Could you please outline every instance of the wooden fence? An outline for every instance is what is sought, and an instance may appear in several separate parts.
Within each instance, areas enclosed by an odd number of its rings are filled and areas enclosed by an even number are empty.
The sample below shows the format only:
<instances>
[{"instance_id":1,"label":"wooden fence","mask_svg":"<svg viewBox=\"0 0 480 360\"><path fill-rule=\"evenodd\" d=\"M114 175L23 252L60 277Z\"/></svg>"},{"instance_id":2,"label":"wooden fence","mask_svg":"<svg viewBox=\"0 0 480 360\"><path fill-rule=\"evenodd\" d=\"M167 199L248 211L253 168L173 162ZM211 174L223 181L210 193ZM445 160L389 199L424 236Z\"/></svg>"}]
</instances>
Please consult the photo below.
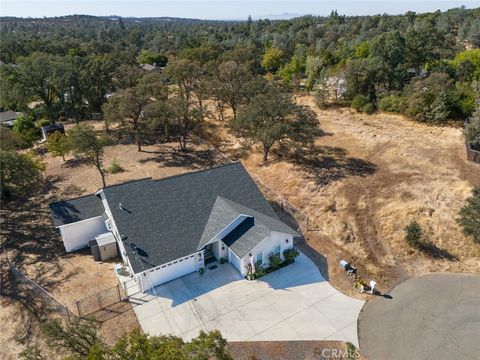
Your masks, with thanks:
<instances>
[{"instance_id":1,"label":"wooden fence","mask_svg":"<svg viewBox=\"0 0 480 360\"><path fill-rule=\"evenodd\" d=\"M480 164L480 151L475 150L471 148L471 146L467 140L465 140L466 151L467 155L467 159L470 161L475 162Z\"/></svg>"}]
</instances>

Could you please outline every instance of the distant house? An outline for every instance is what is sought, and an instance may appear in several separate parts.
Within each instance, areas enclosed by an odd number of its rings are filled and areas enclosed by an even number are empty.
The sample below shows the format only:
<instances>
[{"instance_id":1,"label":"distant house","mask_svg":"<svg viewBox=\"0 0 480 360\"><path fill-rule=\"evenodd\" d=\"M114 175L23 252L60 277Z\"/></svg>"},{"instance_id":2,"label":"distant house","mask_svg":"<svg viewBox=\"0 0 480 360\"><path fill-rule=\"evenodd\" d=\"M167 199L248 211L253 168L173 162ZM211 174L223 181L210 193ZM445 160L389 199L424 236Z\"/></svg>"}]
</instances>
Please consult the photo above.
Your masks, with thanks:
<instances>
[{"instance_id":1,"label":"distant house","mask_svg":"<svg viewBox=\"0 0 480 360\"><path fill-rule=\"evenodd\" d=\"M149 178L106 187L99 190L94 194L50 204L54 226L59 229L67 252L86 247L95 239L93 246L104 246L98 240L115 238L117 249L124 263L143 291L204 268L213 261L226 261L245 277L249 270L260 266L269 267L269 255L274 254L283 259L283 252L293 247L293 238L299 234L282 222L241 163L234 163L218 167L156 180Z\"/></svg>"},{"instance_id":2,"label":"distant house","mask_svg":"<svg viewBox=\"0 0 480 360\"><path fill-rule=\"evenodd\" d=\"M159 72L163 71L164 68L160 66L159 66L155 63L153 64L140 64L140 67L144 70L149 72L152 71Z\"/></svg>"},{"instance_id":3,"label":"distant house","mask_svg":"<svg viewBox=\"0 0 480 360\"><path fill-rule=\"evenodd\" d=\"M20 113L22 112L17 112L9 110L7 111L0 112L0 125L2 125L8 127L12 127L14 123L16 118L24 114Z\"/></svg>"},{"instance_id":4,"label":"distant house","mask_svg":"<svg viewBox=\"0 0 480 360\"><path fill-rule=\"evenodd\" d=\"M45 142L47 139L48 135L49 135L55 132L60 132L63 134L65 134L64 126L61 124L53 124L55 125L50 125L42 126L41 129L41 133L42 137L40 141L41 142Z\"/></svg>"}]
</instances>

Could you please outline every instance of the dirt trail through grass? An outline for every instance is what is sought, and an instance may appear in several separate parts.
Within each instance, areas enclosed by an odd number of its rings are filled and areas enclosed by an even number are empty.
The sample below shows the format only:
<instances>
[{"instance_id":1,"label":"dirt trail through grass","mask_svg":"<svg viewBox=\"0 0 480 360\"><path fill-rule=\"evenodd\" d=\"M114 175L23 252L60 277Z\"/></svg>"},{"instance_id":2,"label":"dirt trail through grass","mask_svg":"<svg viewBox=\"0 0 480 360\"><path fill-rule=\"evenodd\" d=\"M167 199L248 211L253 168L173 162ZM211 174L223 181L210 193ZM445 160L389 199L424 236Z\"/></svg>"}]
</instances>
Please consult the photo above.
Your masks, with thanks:
<instances>
[{"instance_id":1,"label":"dirt trail through grass","mask_svg":"<svg viewBox=\"0 0 480 360\"><path fill-rule=\"evenodd\" d=\"M325 135L317 140L314 147L294 156L279 148L275 149L267 166L263 165L259 149L244 151L236 138L219 121L211 121L207 133L220 149L232 157L240 158L253 175L308 215L312 225L318 228L319 232L309 232L305 235L310 245L327 256L334 281L339 259L345 258L357 264L366 275L374 277L387 287L410 275L434 271L462 271L477 272L480 267L480 247L464 236L455 220L459 210L471 193L472 186L480 183L480 167L465 160L462 130L458 128L431 126L418 123L397 115L385 114L364 115L347 108L319 110L309 95L296 99L315 110ZM414 218L422 225L425 240L432 244L430 256L412 250L404 240L404 227Z\"/></svg>"}]
</instances>

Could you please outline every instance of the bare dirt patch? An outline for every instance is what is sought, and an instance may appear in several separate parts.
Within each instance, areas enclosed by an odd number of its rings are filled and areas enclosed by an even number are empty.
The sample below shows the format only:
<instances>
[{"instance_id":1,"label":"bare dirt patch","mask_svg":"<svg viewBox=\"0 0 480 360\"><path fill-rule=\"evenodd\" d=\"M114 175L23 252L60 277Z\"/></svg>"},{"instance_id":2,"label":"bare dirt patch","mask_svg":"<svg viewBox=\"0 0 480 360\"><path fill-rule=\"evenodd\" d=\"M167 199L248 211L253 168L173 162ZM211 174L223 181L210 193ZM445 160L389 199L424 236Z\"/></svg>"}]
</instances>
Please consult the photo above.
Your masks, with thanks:
<instances>
[{"instance_id":1,"label":"bare dirt patch","mask_svg":"<svg viewBox=\"0 0 480 360\"><path fill-rule=\"evenodd\" d=\"M480 267L480 247L464 236L455 219L466 198L470 196L472 186L480 183L480 166L466 162L462 131L458 128L430 126L411 121L401 116L389 114L363 115L346 108L319 110L314 104L311 96L298 97L298 102L312 107L317 113L321 127L327 134L317 140L314 147L291 153L277 147L268 165L263 165L258 147L246 152L238 140L228 130L222 122L212 119L205 133L223 152L234 158L240 158L251 174L308 215L310 231L306 232L307 244L327 257L330 277L335 286L351 294L351 285L337 264L343 257L359 267L361 277L376 278L381 289L386 290L405 277L435 271L464 272L477 272ZM426 240L431 243L429 255L412 250L404 239L404 228L414 218L421 224Z\"/></svg>"},{"instance_id":2,"label":"bare dirt patch","mask_svg":"<svg viewBox=\"0 0 480 360\"><path fill-rule=\"evenodd\" d=\"M303 360L320 360L332 358L342 358L346 359L351 358L362 360L363 358L358 351L342 342L328 341L257 341L253 342L232 342L227 345L228 350L236 360L249 360L253 359L264 360L302 359Z\"/></svg>"}]
</instances>

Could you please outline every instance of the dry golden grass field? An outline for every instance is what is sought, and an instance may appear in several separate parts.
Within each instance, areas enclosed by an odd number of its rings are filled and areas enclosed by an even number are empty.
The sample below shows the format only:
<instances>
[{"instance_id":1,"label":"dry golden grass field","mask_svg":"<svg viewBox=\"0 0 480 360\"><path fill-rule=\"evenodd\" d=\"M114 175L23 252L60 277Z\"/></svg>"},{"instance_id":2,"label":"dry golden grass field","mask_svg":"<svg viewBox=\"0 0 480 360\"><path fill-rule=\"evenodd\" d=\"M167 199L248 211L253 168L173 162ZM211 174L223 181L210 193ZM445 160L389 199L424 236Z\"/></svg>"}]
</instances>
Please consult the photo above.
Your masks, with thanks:
<instances>
[{"instance_id":1,"label":"dry golden grass field","mask_svg":"<svg viewBox=\"0 0 480 360\"><path fill-rule=\"evenodd\" d=\"M323 110L316 108L311 97L303 96L297 101L312 107L317 113L324 135L317 140L314 147L293 152L275 148L268 164L263 164L259 148L245 149L223 123L210 116L201 135L234 161L240 159L254 177L309 216L309 231L305 231L306 244L301 245L304 251L318 252L327 259L328 268L323 269L326 275L338 289L353 296L366 297L353 291L351 284L337 264L340 259L345 259L357 266L362 277L377 279L380 290L386 290L408 276L430 272L480 272L480 246L464 236L455 220L459 209L470 194L473 185L480 185L480 166L466 162L461 130L456 128L428 126L391 114L362 115L346 108ZM100 176L94 168L69 157L65 163L59 158L52 158L48 153L41 156L46 165L45 183L29 200L4 206L1 215L1 234L10 256L21 269L66 304L116 284L112 263L95 263L88 253L65 254L60 237L51 222L48 205L52 201L94 192L101 186ZM104 164L107 169L114 159L124 168L124 172L107 175L107 185L145 177L159 178L221 164L227 160L206 144L190 142L188 153L179 152L177 143L154 143L144 146L144 151L138 152L135 145L119 137L118 144L106 148ZM0 322L9 324L0 337L0 358L14 359L25 346L37 343L44 349L45 341L40 334L36 314L25 311L25 303L4 297L0 301ZM432 245L432 254L425 254L411 249L405 241L403 229L412 218L421 224L425 237ZM130 310L102 324L101 330L110 342L126 331L138 326L134 313ZM101 132L103 123L91 122Z\"/></svg>"},{"instance_id":2,"label":"dry golden grass field","mask_svg":"<svg viewBox=\"0 0 480 360\"><path fill-rule=\"evenodd\" d=\"M234 136L218 121L212 120L206 134L223 152L234 158L241 158L250 173L308 215L310 232L305 233L308 245L327 256L331 281L347 293L351 284L346 282L337 262L343 258L359 266L363 276L377 279L380 289L385 290L406 277L433 271L480 272L480 246L463 235L455 220L459 210L470 195L472 187L480 184L480 166L466 161L462 132L459 128L430 126L411 121L402 116L382 113L371 115L360 114L348 108L319 110L309 95L297 98L299 103L309 106L316 111L324 136L318 138L313 149L305 149L299 153L287 153L280 149L273 153L268 164L263 164L259 149L245 151ZM421 224L427 241L431 242L432 256L411 249L404 239L404 228L413 218Z\"/></svg>"}]
</instances>

